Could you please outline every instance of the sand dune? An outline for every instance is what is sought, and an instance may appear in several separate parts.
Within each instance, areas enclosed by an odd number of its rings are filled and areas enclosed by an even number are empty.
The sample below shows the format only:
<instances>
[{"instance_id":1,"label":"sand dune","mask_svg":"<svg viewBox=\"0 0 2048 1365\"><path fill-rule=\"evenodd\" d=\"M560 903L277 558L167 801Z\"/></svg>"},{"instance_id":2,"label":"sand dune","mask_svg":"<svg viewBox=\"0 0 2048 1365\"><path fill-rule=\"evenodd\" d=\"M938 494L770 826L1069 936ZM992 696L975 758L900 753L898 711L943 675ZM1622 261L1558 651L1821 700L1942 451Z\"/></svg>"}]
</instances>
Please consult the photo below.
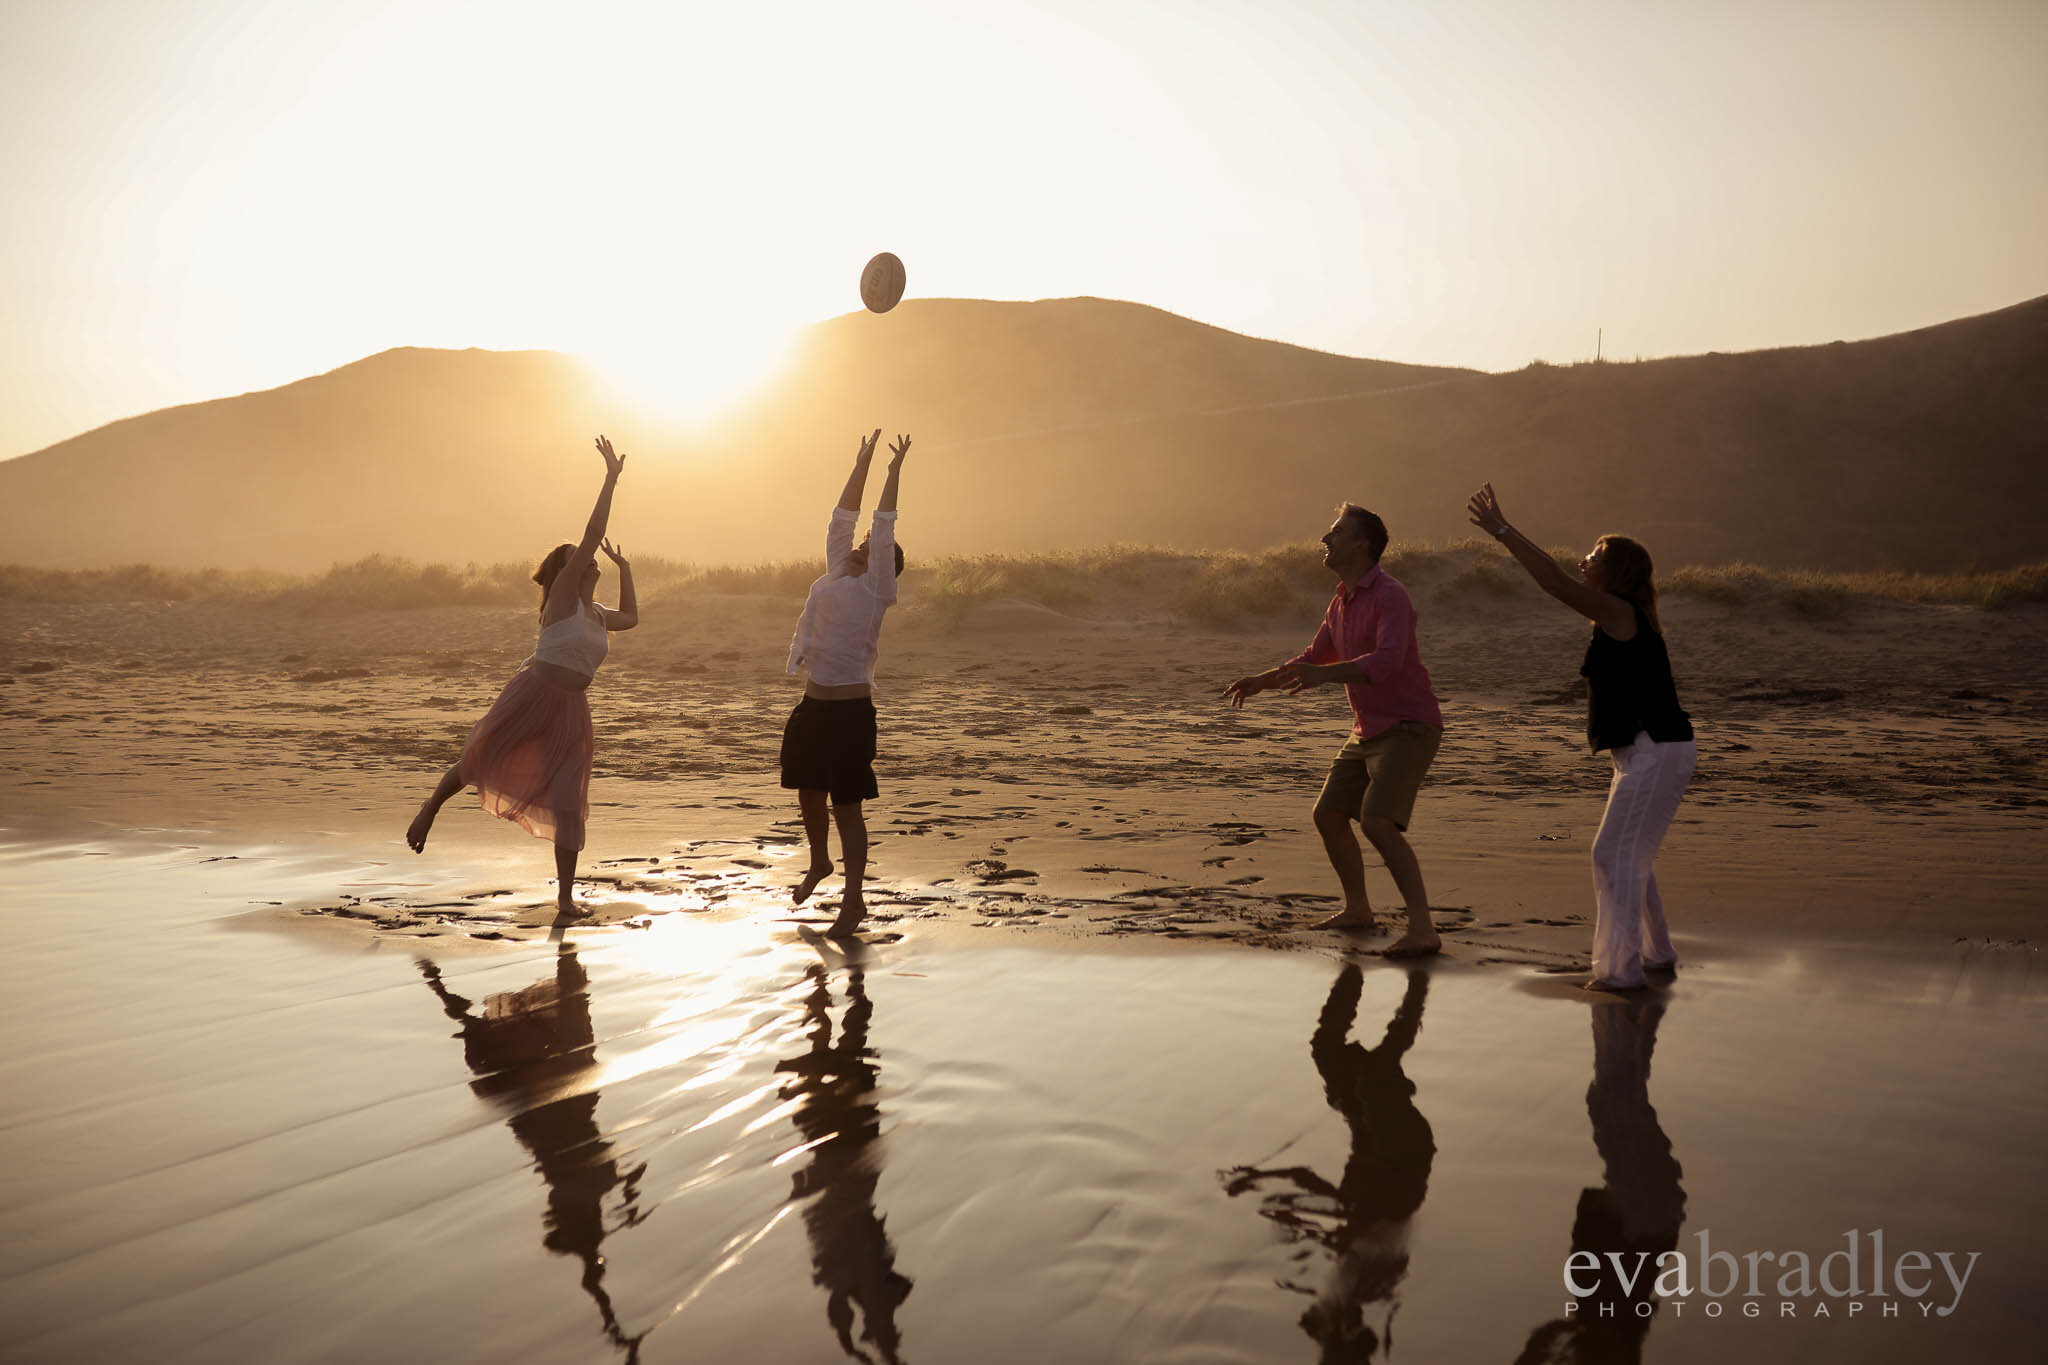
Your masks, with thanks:
<instances>
[{"instance_id":1,"label":"sand dune","mask_svg":"<svg viewBox=\"0 0 2048 1365\"><path fill-rule=\"evenodd\" d=\"M1483 374L1338 357L1236 335L1136 305L1077 298L1028 304L913 299L888 316L848 315L809 330L780 374L747 405L691 430L645 418L581 363L549 353L393 351L279 390L147 414L0 465L0 523L13 561L71 567L140 562L309 571L379 553L442 561L525 559L578 528L590 485L589 434L603 429L637 456L614 526L635 549L703 562L813 554L817 502L836 486L853 434L871 422L918 437L904 541L920 553L1047 550L1121 542L1248 550L1303 537L1340 496L1371 502L1404 540L1441 540L1463 532L1462 498L1482 478L1499 481L1514 515L1550 542L1583 543L1606 529L1637 533L1668 563L1730 561L1845 568L2006 564L2048 557L2048 530L2013 511L2048 493L2048 414L2037 393L2048 359L2048 299L1889 338L1798 349Z\"/></svg>"}]
</instances>

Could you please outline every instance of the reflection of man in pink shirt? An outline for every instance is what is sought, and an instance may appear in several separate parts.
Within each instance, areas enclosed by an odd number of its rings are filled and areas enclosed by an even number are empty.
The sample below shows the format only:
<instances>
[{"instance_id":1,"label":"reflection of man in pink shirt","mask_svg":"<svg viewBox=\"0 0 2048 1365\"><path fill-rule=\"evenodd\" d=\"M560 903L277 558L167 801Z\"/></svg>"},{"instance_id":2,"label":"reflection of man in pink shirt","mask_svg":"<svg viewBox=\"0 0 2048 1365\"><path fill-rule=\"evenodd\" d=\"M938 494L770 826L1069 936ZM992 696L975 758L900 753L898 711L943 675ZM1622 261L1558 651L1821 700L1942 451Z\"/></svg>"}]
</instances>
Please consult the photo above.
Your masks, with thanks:
<instances>
[{"instance_id":1,"label":"reflection of man in pink shirt","mask_svg":"<svg viewBox=\"0 0 2048 1365\"><path fill-rule=\"evenodd\" d=\"M1354 719L1353 734L1334 760L1314 811L1315 822L1344 892L1344 909L1315 927L1370 928L1374 922L1365 886L1362 854L1349 825L1356 820L1385 862L1407 907L1407 932L1385 951L1388 956L1424 956L1439 950L1419 863L1405 836L1417 792L1441 741L1442 716L1417 647L1415 610L1406 590L1378 565L1388 539L1383 521L1361 506L1346 504L1323 539L1325 563L1341 580L1316 637L1304 652L1266 672L1237 680L1224 693L1235 707L1257 693L1278 687L1293 693L1326 683L1343 683Z\"/></svg>"}]
</instances>

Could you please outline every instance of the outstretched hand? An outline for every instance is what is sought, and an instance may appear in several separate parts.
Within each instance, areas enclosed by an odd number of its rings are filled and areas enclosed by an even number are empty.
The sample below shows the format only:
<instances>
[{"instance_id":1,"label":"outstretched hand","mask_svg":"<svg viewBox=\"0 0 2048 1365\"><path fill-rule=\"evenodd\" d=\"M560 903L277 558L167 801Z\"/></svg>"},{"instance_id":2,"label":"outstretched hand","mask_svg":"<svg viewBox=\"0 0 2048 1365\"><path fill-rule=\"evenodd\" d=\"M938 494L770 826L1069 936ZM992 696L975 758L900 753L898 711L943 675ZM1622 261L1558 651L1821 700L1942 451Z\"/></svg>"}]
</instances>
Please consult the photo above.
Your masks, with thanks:
<instances>
[{"instance_id":1,"label":"outstretched hand","mask_svg":"<svg viewBox=\"0 0 2048 1365\"><path fill-rule=\"evenodd\" d=\"M600 545L603 553L622 569L628 567L628 561L621 548L617 547L610 540L606 540Z\"/></svg>"},{"instance_id":2,"label":"outstretched hand","mask_svg":"<svg viewBox=\"0 0 2048 1365\"><path fill-rule=\"evenodd\" d=\"M877 428L869 435L862 439L856 457L856 464L866 465L871 459L881 434L881 429Z\"/></svg>"},{"instance_id":3,"label":"outstretched hand","mask_svg":"<svg viewBox=\"0 0 2048 1365\"><path fill-rule=\"evenodd\" d=\"M1490 481L1472 495L1467 508L1470 522L1490 535L1497 535L1506 527L1507 523Z\"/></svg>"},{"instance_id":4,"label":"outstretched hand","mask_svg":"<svg viewBox=\"0 0 2048 1365\"><path fill-rule=\"evenodd\" d=\"M900 466L906 456L911 444L911 438L906 434L899 434L898 438L890 446L892 468Z\"/></svg>"},{"instance_id":5,"label":"outstretched hand","mask_svg":"<svg viewBox=\"0 0 2048 1365\"><path fill-rule=\"evenodd\" d=\"M1290 663L1281 666L1277 671L1279 685L1290 695L1297 694L1329 681L1330 666L1303 663L1299 664Z\"/></svg>"},{"instance_id":6,"label":"outstretched hand","mask_svg":"<svg viewBox=\"0 0 2048 1365\"><path fill-rule=\"evenodd\" d=\"M608 437L601 435L596 438L596 447L606 463L608 477L616 479L622 472L625 456L616 453Z\"/></svg>"},{"instance_id":7,"label":"outstretched hand","mask_svg":"<svg viewBox=\"0 0 2048 1365\"><path fill-rule=\"evenodd\" d=\"M1248 698L1266 690L1271 684L1267 675L1250 675L1239 679L1224 689L1222 696L1233 708L1241 708Z\"/></svg>"},{"instance_id":8,"label":"outstretched hand","mask_svg":"<svg viewBox=\"0 0 2048 1365\"><path fill-rule=\"evenodd\" d=\"M1223 699L1234 708L1241 708L1249 697L1271 690L1282 690L1290 694L1297 694L1331 680L1332 668L1328 666L1289 662L1262 673L1241 678L1224 689Z\"/></svg>"}]
</instances>

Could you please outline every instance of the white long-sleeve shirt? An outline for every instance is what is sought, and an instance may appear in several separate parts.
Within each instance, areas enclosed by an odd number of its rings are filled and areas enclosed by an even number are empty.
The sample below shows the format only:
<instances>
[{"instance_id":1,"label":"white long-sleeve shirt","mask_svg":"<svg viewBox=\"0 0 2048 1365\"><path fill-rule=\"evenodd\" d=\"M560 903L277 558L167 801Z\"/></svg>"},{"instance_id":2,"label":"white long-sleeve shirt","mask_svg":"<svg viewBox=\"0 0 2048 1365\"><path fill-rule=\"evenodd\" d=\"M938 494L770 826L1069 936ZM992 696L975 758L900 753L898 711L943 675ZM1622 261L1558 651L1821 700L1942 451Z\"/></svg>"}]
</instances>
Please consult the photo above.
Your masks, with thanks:
<instances>
[{"instance_id":1,"label":"white long-sleeve shirt","mask_svg":"<svg viewBox=\"0 0 2048 1365\"><path fill-rule=\"evenodd\" d=\"M847 574L846 562L853 549L858 513L842 507L834 507L826 541L828 572L812 584L792 641L787 670L791 675L807 669L810 681L821 686L872 685L883 613L898 600L895 567L895 511L874 512L867 570L858 576Z\"/></svg>"}]
</instances>

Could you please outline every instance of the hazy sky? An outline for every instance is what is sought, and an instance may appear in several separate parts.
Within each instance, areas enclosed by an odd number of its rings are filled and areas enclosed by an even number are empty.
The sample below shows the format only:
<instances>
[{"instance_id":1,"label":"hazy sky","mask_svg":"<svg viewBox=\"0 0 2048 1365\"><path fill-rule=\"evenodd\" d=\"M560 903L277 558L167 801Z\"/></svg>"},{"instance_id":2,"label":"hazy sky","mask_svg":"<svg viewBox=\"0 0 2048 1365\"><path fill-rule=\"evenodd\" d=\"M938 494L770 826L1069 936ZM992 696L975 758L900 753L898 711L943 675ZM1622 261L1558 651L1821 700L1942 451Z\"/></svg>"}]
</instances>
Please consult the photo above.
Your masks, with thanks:
<instances>
[{"instance_id":1,"label":"hazy sky","mask_svg":"<svg viewBox=\"0 0 2048 1365\"><path fill-rule=\"evenodd\" d=\"M1201 0L1006 4L977 0L740 3L411 0L393 4L174 0L0 0L0 455L21 454L123 415L287 382L398 344L585 351L683 405L715 398L760 366L792 328L857 307L858 268L877 249L905 258L912 296L1129 298L1245 332L1357 355L1498 369L1590 356L1598 327L1613 358L1882 335L2048 293L2048 4L2040 0L1585 2L1546 0Z\"/></svg>"}]
</instances>

